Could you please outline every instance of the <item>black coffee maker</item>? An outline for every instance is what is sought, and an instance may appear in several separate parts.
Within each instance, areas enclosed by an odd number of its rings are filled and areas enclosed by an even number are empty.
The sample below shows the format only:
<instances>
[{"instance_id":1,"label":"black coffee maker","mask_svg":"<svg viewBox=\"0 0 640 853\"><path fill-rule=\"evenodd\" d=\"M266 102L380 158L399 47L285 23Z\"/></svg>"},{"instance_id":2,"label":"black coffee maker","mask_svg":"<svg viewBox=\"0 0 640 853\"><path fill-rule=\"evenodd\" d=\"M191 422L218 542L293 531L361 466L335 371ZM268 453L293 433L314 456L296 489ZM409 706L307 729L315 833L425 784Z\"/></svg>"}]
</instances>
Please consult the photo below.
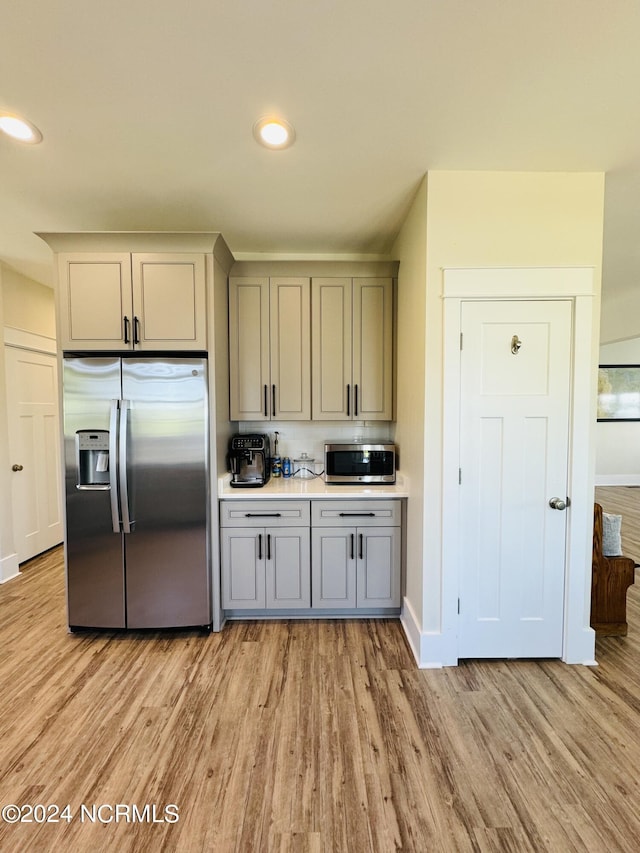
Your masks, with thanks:
<instances>
[{"instance_id":1,"label":"black coffee maker","mask_svg":"<svg viewBox=\"0 0 640 853\"><path fill-rule=\"evenodd\" d=\"M260 434L236 434L230 440L228 458L232 487L261 487L269 481L271 464L270 443L268 435Z\"/></svg>"}]
</instances>

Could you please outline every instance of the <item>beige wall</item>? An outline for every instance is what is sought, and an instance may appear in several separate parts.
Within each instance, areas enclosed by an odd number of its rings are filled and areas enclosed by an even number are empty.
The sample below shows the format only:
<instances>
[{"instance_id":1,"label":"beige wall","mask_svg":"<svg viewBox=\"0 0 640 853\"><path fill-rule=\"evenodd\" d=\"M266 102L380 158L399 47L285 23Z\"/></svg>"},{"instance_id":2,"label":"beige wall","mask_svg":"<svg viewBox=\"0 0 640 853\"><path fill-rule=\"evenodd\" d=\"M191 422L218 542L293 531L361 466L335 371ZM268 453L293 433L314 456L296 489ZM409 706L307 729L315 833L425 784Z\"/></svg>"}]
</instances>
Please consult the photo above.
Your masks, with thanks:
<instances>
[{"instance_id":1,"label":"beige wall","mask_svg":"<svg viewBox=\"0 0 640 853\"><path fill-rule=\"evenodd\" d=\"M442 283L444 268L594 266L598 293L600 289L602 254L604 175L595 173L435 172L429 173L404 224L395 247L401 260L399 294L400 338L412 337L399 347L398 362L398 439L405 466L407 462L405 445L416 452L423 485L423 532L410 531L407 598L423 633L436 634L441 630L442 608L442 424L445 394L458 391L444 388L442 368L443 338ZM416 292L403 293L403 285L418 291L422 282L426 289L420 301ZM416 400L416 388L424 389L424 399ZM419 565L422 570L422 584L415 576ZM419 269L424 257L426 275ZM402 268L408 259L410 271Z\"/></svg>"},{"instance_id":2,"label":"beige wall","mask_svg":"<svg viewBox=\"0 0 640 853\"><path fill-rule=\"evenodd\" d=\"M428 245L431 275L440 266L474 267L579 266L592 265L601 270L604 176L600 173L441 172L430 172L429 177L429 221Z\"/></svg>"},{"instance_id":3,"label":"beige wall","mask_svg":"<svg viewBox=\"0 0 640 853\"><path fill-rule=\"evenodd\" d=\"M4 307L4 320L3 325L51 338L56 338L54 290L25 277L8 267L2 265L2 284Z\"/></svg>"},{"instance_id":4,"label":"beige wall","mask_svg":"<svg viewBox=\"0 0 640 853\"><path fill-rule=\"evenodd\" d=\"M410 211L392 250L392 257L400 261L397 292L396 395L396 422L394 439L399 448L401 473L409 479L411 497L407 504L407 531L406 602L422 602L423 585L424 449L425 398L424 387L426 305L426 245L427 177L425 176L419 188Z\"/></svg>"}]
</instances>

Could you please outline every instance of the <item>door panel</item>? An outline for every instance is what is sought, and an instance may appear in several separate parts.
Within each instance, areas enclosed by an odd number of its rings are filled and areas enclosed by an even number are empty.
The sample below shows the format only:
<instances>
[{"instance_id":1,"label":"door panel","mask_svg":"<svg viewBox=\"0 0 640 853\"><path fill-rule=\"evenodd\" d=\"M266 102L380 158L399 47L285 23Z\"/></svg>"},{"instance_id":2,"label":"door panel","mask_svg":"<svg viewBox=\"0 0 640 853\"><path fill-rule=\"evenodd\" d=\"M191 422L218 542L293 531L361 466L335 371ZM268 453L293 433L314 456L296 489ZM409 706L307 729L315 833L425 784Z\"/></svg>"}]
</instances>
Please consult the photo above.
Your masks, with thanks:
<instances>
[{"instance_id":1,"label":"door panel","mask_svg":"<svg viewBox=\"0 0 640 853\"><path fill-rule=\"evenodd\" d=\"M63 537L62 516L62 495L59 458L58 395L57 365L55 356L6 346L7 402L10 458L12 465L21 465L23 469L12 472L12 501L14 521L14 540L19 562L23 562L61 542Z\"/></svg>"},{"instance_id":2,"label":"door panel","mask_svg":"<svg viewBox=\"0 0 640 853\"><path fill-rule=\"evenodd\" d=\"M245 278L229 279L229 336L230 358L230 416L232 420L269 420L268 400L264 398L270 382L269 347L269 280L266 276L253 279Z\"/></svg>"},{"instance_id":3,"label":"door panel","mask_svg":"<svg viewBox=\"0 0 640 853\"><path fill-rule=\"evenodd\" d=\"M549 508L549 498L567 496L567 475L572 321L570 301L464 303L462 310L463 350L461 356L461 552L459 657L559 657L562 652L566 524L566 513Z\"/></svg>"},{"instance_id":4,"label":"door panel","mask_svg":"<svg viewBox=\"0 0 640 853\"><path fill-rule=\"evenodd\" d=\"M264 529L238 528L221 528L222 604L225 609L261 609L265 607L265 566L264 562L265 534Z\"/></svg>"},{"instance_id":5,"label":"door panel","mask_svg":"<svg viewBox=\"0 0 640 853\"><path fill-rule=\"evenodd\" d=\"M310 535L309 528L266 528L267 541L266 550L266 606L273 608L307 608L311 606L310 583Z\"/></svg>"},{"instance_id":6,"label":"door panel","mask_svg":"<svg viewBox=\"0 0 640 853\"><path fill-rule=\"evenodd\" d=\"M58 258L62 339L58 342L62 350L129 350L132 344L124 342L124 315L131 319L132 312L131 291L131 264L129 254L111 253L61 253Z\"/></svg>"},{"instance_id":7,"label":"door panel","mask_svg":"<svg viewBox=\"0 0 640 853\"><path fill-rule=\"evenodd\" d=\"M354 416L364 419L381 420L392 420L393 330L393 284L391 278L353 279L353 372L354 394Z\"/></svg>"},{"instance_id":8,"label":"door panel","mask_svg":"<svg viewBox=\"0 0 640 853\"><path fill-rule=\"evenodd\" d=\"M312 563L313 567L312 586L312 604L314 608L351 608L356 606L356 589L355 528L338 527L312 530Z\"/></svg>"},{"instance_id":9,"label":"door panel","mask_svg":"<svg viewBox=\"0 0 640 853\"><path fill-rule=\"evenodd\" d=\"M306 278L272 278L270 284L270 376L273 389L271 417L289 420L309 420L311 416L310 349L310 280Z\"/></svg>"},{"instance_id":10,"label":"door panel","mask_svg":"<svg viewBox=\"0 0 640 853\"><path fill-rule=\"evenodd\" d=\"M350 278L313 278L312 283L312 314L314 318L314 332L312 336L312 411L314 420L343 420L351 416L354 400L350 399L349 415L347 415L347 385L351 386L352 380L352 283Z\"/></svg>"},{"instance_id":11,"label":"door panel","mask_svg":"<svg viewBox=\"0 0 640 853\"><path fill-rule=\"evenodd\" d=\"M205 273L204 256L199 254L146 254L134 253L132 259L133 305L140 335L139 346L148 350L169 348L187 350L206 349Z\"/></svg>"},{"instance_id":12,"label":"door panel","mask_svg":"<svg viewBox=\"0 0 640 853\"><path fill-rule=\"evenodd\" d=\"M400 585L401 535L400 528L378 527L358 528L357 599L357 607L400 607Z\"/></svg>"}]
</instances>

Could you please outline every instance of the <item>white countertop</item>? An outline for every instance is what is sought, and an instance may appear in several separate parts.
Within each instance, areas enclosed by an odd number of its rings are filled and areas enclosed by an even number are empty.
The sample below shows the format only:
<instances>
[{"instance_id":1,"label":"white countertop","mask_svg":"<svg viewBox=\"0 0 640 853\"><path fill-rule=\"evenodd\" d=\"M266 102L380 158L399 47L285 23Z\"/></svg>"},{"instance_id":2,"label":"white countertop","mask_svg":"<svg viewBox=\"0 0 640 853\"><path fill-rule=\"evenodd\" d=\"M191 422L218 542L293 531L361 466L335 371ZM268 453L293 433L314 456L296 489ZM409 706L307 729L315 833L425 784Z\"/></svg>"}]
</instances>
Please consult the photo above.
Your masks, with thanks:
<instances>
[{"instance_id":1,"label":"white countertop","mask_svg":"<svg viewBox=\"0 0 640 853\"><path fill-rule=\"evenodd\" d=\"M398 498L405 498L409 496L409 484L407 479L398 473L396 477L396 483L392 485L344 485L326 484L322 475L311 479L289 478L271 478L265 486L254 488L230 487L230 474L218 479L218 498L225 499L252 500L256 499L273 500L304 498L309 499L335 499L342 500L352 498L377 498L381 499Z\"/></svg>"}]
</instances>

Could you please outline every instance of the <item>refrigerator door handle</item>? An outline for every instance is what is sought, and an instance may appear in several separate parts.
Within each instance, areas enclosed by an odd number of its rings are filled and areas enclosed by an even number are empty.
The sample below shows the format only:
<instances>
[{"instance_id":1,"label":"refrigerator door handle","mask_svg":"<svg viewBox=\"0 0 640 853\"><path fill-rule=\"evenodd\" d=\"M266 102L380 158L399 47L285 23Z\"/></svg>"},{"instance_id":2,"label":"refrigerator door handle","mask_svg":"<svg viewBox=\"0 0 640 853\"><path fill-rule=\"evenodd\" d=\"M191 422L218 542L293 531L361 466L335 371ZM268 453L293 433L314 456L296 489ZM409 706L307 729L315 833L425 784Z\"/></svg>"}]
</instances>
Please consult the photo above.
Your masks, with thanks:
<instances>
[{"instance_id":1,"label":"refrigerator door handle","mask_svg":"<svg viewBox=\"0 0 640 853\"><path fill-rule=\"evenodd\" d=\"M117 465L116 461L117 455L117 432L119 400L113 398L111 401L109 435L109 483L112 525L114 533L120 533L120 523L118 503Z\"/></svg>"},{"instance_id":2,"label":"refrigerator door handle","mask_svg":"<svg viewBox=\"0 0 640 853\"><path fill-rule=\"evenodd\" d=\"M132 523L130 517L128 493L127 470L127 428L129 401L122 399L120 403L119 444L119 466L120 488L120 497L122 516L122 529L124 533L130 533Z\"/></svg>"}]
</instances>

